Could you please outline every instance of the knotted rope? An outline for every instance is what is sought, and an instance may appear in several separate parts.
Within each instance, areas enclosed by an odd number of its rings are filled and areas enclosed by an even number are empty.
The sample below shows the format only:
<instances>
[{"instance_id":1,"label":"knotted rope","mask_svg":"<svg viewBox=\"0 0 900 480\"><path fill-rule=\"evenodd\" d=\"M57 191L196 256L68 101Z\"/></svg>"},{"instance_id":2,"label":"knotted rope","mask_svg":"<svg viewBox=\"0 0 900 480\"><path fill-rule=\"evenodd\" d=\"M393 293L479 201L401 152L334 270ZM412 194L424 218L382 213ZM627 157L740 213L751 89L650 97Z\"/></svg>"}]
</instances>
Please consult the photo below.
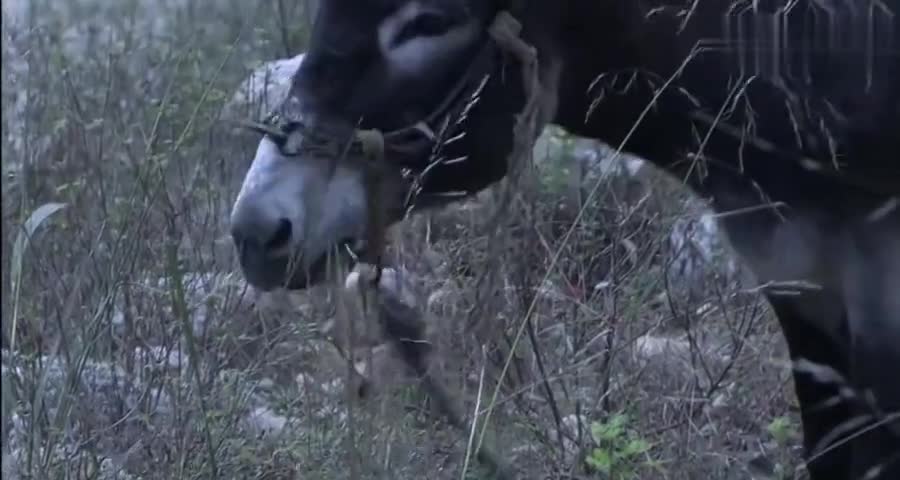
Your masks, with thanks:
<instances>
[{"instance_id":1,"label":"knotted rope","mask_svg":"<svg viewBox=\"0 0 900 480\"><path fill-rule=\"evenodd\" d=\"M386 180L388 164L385 159L385 142L383 134L378 130L358 130L355 137L360 143L363 153L371 161L365 162L364 179L364 186L367 209L366 243L365 256L361 260L374 266L376 270L372 280L377 287L381 276L383 265L383 256L386 245L386 234L388 222L387 213L381 205L387 205L390 186Z\"/></svg>"},{"instance_id":2,"label":"knotted rope","mask_svg":"<svg viewBox=\"0 0 900 480\"><path fill-rule=\"evenodd\" d=\"M363 309L367 303L377 306L383 304L378 295L382 269L383 252L386 246L387 210L381 206L388 205L391 200L385 196L393 193L386 174L391 168L385 154L385 136L380 130L357 130L354 136L367 160L364 173L367 207L366 243L365 260L375 269L359 285L363 300ZM509 11L500 11L488 29L489 35L502 52L510 55L520 63L524 92L526 100L522 110L517 116L513 131L513 148L508 158L511 167L527 152L537 135L541 90L536 49L521 38L522 25ZM476 457L501 478L510 478L499 457L493 451L482 444L483 437L476 448ZM447 400L441 401L442 395L436 395L440 409L456 428L465 429L461 416ZM379 311L380 321L391 323L391 315ZM407 359L410 367L417 371L422 365ZM433 395L443 390L428 392ZM392 339L395 344L398 339Z\"/></svg>"}]
</instances>

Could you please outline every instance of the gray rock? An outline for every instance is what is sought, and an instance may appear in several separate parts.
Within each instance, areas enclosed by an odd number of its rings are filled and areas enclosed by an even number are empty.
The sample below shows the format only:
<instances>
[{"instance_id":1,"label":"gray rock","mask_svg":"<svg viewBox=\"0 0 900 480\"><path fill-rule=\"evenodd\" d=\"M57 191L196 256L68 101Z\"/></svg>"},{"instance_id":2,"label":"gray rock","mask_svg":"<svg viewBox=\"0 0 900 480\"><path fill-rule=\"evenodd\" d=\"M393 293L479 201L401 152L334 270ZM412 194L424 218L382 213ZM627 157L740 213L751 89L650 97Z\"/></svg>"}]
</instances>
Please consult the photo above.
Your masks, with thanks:
<instances>
[{"instance_id":1,"label":"gray rock","mask_svg":"<svg viewBox=\"0 0 900 480\"><path fill-rule=\"evenodd\" d=\"M276 413L270 407L258 407L251 411L245 418L245 422L252 431L257 434L263 434L267 436L276 436L282 433L288 422L287 418Z\"/></svg>"},{"instance_id":2,"label":"gray rock","mask_svg":"<svg viewBox=\"0 0 900 480\"><path fill-rule=\"evenodd\" d=\"M224 110L226 118L243 119L260 121L267 115L281 102L286 98L290 88L292 77L301 64L305 55L303 52L294 57L287 59L281 59L265 63L253 70L249 77L243 81L226 105Z\"/></svg>"}]
</instances>

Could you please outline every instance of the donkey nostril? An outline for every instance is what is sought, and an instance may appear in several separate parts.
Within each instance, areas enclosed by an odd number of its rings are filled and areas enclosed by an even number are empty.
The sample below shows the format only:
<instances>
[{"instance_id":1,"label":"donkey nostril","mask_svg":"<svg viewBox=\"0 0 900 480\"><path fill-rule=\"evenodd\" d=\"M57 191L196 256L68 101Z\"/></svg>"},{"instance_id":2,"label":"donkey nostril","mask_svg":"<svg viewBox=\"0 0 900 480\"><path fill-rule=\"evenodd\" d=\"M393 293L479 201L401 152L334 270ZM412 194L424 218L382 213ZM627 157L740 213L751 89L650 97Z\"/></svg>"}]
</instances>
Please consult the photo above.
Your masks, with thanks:
<instances>
[{"instance_id":1,"label":"donkey nostril","mask_svg":"<svg viewBox=\"0 0 900 480\"><path fill-rule=\"evenodd\" d=\"M273 235L266 244L266 249L270 251L280 249L288 245L292 235L292 225L290 220L284 218L279 220L278 226Z\"/></svg>"}]
</instances>

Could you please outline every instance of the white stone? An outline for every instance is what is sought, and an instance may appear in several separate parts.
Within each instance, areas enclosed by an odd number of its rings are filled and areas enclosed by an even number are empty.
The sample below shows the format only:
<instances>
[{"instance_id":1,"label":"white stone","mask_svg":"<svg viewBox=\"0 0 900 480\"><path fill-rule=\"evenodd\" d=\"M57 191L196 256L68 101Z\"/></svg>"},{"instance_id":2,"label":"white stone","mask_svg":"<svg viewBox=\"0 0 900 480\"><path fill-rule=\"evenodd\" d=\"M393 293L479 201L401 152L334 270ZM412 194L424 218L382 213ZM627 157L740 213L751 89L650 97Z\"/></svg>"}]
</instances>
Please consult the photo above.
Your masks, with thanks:
<instances>
[{"instance_id":1,"label":"white stone","mask_svg":"<svg viewBox=\"0 0 900 480\"><path fill-rule=\"evenodd\" d=\"M267 407L258 407L251 412L245 419L249 427L258 433L270 436L277 435L281 433L287 423L287 419L283 416L277 414Z\"/></svg>"},{"instance_id":2,"label":"white stone","mask_svg":"<svg viewBox=\"0 0 900 480\"><path fill-rule=\"evenodd\" d=\"M668 356L672 355L684 358L690 353L690 346L688 341L684 339L658 336L654 336L648 334L637 338L634 343L634 353L639 359L649 360L661 356Z\"/></svg>"},{"instance_id":3,"label":"white stone","mask_svg":"<svg viewBox=\"0 0 900 480\"><path fill-rule=\"evenodd\" d=\"M302 53L292 58L275 60L264 64L256 68L240 86L225 107L226 112L230 117L260 121L287 97L293 76L301 64L305 55Z\"/></svg>"}]
</instances>

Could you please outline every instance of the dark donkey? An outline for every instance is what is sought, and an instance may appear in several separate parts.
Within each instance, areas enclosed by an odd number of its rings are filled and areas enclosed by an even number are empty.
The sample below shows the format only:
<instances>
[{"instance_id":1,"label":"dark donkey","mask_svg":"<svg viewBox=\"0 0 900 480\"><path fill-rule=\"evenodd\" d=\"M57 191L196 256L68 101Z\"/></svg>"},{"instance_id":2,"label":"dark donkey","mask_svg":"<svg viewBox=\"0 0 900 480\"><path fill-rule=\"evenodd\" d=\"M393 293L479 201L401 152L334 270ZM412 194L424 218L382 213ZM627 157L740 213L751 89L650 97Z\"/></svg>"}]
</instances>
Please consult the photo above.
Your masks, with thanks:
<instances>
[{"instance_id":1,"label":"dark donkey","mask_svg":"<svg viewBox=\"0 0 900 480\"><path fill-rule=\"evenodd\" d=\"M533 91L524 72L522 49L508 46L513 30L495 36L498 14L509 9L524 27L520 37L538 52L537 122L558 124L574 134L598 139L637 155L681 179L716 210L736 252L752 268L778 318L796 366L794 380L800 403L809 470L813 479L900 478L900 116L899 0L720 0L496 0L320 0L306 58L294 77L291 91L259 147L233 211L232 228L246 279L260 289L301 289L325 280L327 254L335 249L352 262L352 249L364 254L367 221L375 211L388 223L399 222L409 210L443 204L482 190L507 175L516 122ZM389 165L380 171L381 196L376 206L368 199L370 167L360 161L336 161L345 146L352 152L373 144ZM386 132L383 136L359 134L363 128Z\"/></svg>"}]
</instances>

